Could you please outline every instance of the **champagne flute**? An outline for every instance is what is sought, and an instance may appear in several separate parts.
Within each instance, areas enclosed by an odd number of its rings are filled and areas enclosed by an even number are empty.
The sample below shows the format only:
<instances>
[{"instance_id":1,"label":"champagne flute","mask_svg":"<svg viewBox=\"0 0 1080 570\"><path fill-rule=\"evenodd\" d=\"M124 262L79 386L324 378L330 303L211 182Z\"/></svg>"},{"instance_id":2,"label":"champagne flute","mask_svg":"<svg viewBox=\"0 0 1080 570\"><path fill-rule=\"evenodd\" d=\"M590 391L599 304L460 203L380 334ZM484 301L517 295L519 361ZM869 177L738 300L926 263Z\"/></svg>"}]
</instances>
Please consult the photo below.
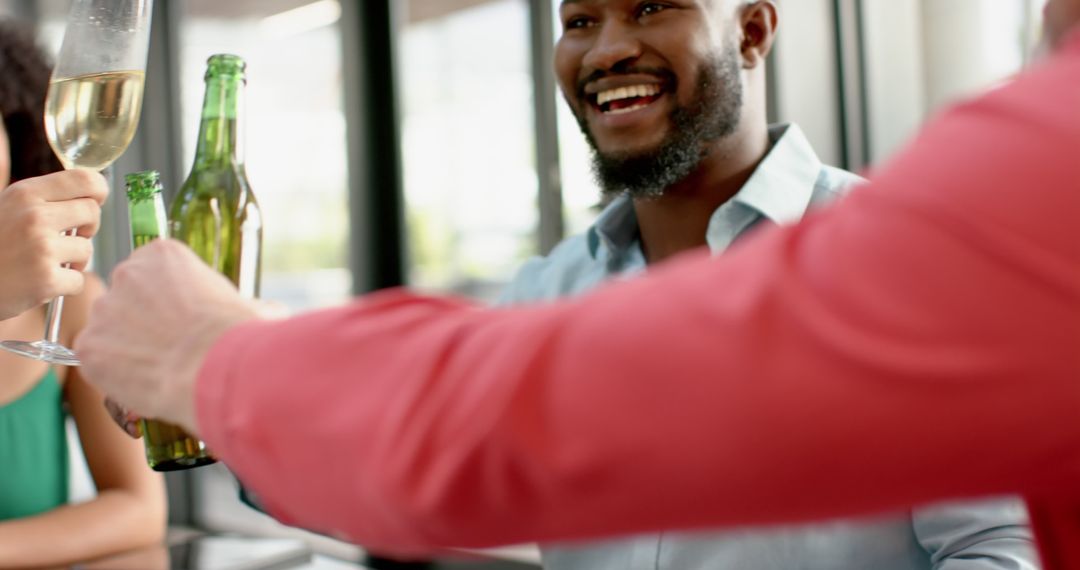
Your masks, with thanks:
<instances>
[{"instance_id":1,"label":"champagne flute","mask_svg":"<svg viewBox=\"0 0 1080 570\"><path fill-rule=\"evenodd\" d=\"M107 168L126 150L134 135L140 116L148 50L152 0L75 0L69 14L63 42L51 79L46 102L45 125L50 145L66 169L80 168L101 171ZM79 361L71 350L58 343L63 297L58 297L47 305L45 339L33 342L15 341L0 341L0 348L26 357L57 364L77 366Z\"/></svg>"}]
</instances>

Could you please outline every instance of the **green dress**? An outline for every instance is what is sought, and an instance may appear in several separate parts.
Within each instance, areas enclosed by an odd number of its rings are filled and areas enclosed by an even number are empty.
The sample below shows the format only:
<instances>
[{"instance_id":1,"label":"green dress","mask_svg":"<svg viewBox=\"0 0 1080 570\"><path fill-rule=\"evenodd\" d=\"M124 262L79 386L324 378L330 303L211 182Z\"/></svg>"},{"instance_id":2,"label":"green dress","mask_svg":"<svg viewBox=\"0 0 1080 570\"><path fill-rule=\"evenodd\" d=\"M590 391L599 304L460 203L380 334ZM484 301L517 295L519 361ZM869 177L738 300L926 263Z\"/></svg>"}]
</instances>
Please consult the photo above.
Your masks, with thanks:
<instances>
[{"instance_id":1,"label":"green dress","mask_svg":"<svg viewBox=\"0 0 1080 570\"><path fill-rule=\"evenodd\" d=\"M27 393L15 401L0 407L0 520L19 518L42 513L66 504L68 497L68 458L62 390L56 374L51 370Z\"/></svg>"}]
</instances>

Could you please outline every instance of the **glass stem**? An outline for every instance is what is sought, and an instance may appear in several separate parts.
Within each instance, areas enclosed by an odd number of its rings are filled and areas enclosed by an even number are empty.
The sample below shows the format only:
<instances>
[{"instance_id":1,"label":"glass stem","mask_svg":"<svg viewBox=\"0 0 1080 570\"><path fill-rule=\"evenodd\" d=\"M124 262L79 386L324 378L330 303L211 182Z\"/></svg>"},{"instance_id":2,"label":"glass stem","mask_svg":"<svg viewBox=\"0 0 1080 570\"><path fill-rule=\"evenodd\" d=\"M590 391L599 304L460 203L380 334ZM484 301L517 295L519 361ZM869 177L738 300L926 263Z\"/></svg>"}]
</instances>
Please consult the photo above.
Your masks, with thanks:
<instances>
[{"instance_id":1,"label":"glass stem","mask_svg":"<svg viewBox=\"0 0 1080 570\"><path fill-rule=\"evenodd\" d=\"M45 340L54 344L58 344L58 339L60 327L61 317L63 311L64 297L60 295L48 303L46 311L46 321Z\"/></svg>"},{"instance_id":2,"label":"glass stem","mask_svg":"<svg viewBox=\"0 0 1080 570\"><path fill-rule=\"evenodd\" d=\"M46 309L46 327L44 336L46 341L53 344L59 344L58 341L62 312L63 314L64 296L58 296L48 303ZM78 230L71 229L62 233L67 236L74 236ZM69 268L71 264L64 264L64 268Z\"/></svg>"},{"instance_id":3,"label":"glass stem","mask_svg":"<svg viewBox=\"0 0 1080 570\"><path fill-rule=\"evenodd\" d=\"M46 309L46 327L44 337L47 342L54 344L58 344L61 320L63 310L64 300L64 296L58 296L48 303ZM113 187L113 168L107 167L102 172L107 181L108 188L112 191ZM63 232L65 236L72 236L76 235L77 229L74 228ZM64 268L70 268L70 264L64 264Z\"/></svg>"}]
</instances>

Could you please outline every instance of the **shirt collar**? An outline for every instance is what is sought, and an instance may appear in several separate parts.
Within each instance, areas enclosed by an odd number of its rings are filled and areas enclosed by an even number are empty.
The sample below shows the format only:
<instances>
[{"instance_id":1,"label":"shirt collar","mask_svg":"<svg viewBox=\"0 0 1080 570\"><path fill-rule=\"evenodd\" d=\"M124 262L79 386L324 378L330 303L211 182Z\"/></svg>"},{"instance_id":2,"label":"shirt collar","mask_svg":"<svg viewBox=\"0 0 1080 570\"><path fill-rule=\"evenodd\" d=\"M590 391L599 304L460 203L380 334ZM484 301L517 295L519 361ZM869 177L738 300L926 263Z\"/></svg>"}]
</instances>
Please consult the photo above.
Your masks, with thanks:
<instances>
[{"instance_id":1,"label":"shirt collar","mask_svg":"<svg viewBox=\"0 0 1080 570\"><path fill-rule=\"evenodd\" d=\"M590 254L595 258L601 245L609 251L615 253L624 251L637 241L638 226L632 198L624 193L616 197L601 213L588 231L588 242Z\"/></svg>"},{"instance_id":2,"label":"shirt collar","mask_svg":"<svg viewBox=\"0 0 1080 570\"><path fill-rule=\"evenodd\" d=\"M800 128L793 124L783 124L769 127L771 149L739 192L731 200L747 207L778 224L788 223L800 219L809 206L821 170L822 164ZM638 238L638 226L632 199L626 194L620 194L603 210L586 234L590 253L595 259L601 246L618 255L635 244Z\"/></svg>"},{"instance_id":3,"label":"shirt collar","mask_svg":"<svg viewBox=\"0 0 1080 570\"><path fill-rule=\"evenodd\" d=\"M796 124L771 126L769 132L772 148L739 192L733 197L733 201L751 208L776 224L794 223L803 216L810 204L823 166L801 129Z\"/></svg>"}]
</instances>

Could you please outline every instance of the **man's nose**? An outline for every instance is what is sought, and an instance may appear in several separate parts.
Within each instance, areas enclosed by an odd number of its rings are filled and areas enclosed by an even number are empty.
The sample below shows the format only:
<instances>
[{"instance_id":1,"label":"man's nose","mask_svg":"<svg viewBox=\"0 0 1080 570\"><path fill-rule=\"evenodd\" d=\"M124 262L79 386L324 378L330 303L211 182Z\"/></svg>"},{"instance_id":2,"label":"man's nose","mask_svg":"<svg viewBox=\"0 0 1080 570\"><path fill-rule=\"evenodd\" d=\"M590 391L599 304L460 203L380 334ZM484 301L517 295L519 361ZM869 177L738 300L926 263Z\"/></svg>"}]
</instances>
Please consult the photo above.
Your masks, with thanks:
<instances>
[{"instance_id":1,"label":"man's nose","mask_svg":"<svg viewBox=\"0 0 1080 570\"><path fill-rule=\"evenodd\" d=\"M602 24L594 42L583 59L583 66L588 69L609 71L621 63L630 63L639 58L642 52L642 47L640 41L626 23L613 20L608 20Z\"/></svg>"}]
</instances>

